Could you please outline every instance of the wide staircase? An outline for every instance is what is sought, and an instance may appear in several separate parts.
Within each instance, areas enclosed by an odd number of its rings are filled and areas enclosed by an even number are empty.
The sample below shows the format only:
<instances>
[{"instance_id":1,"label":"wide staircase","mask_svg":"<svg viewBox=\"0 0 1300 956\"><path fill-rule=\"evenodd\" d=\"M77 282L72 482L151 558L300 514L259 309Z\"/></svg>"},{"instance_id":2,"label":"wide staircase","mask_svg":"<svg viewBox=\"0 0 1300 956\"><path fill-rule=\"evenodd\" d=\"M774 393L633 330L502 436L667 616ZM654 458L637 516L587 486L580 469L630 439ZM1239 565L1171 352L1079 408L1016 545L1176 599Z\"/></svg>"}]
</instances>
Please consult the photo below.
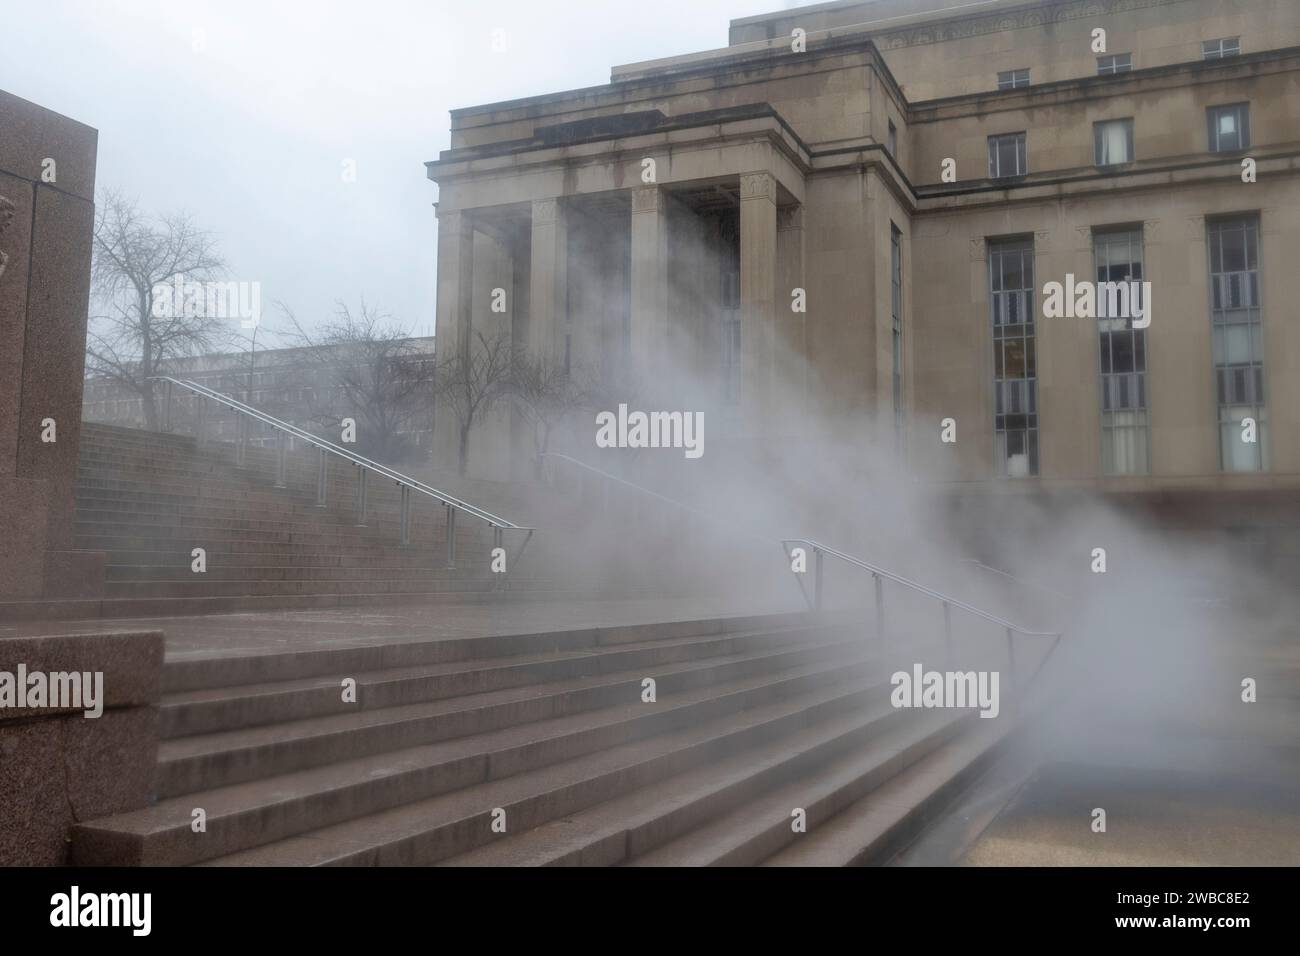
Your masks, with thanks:
<instances>
[{"instance_id":1,"label":"wide staircase","mask_svg":"<svg viewBox=\"0 0 1300 956\"><path fill-rule=\"evenodd\" d=\"M500 585L489 569L490 530L484 523L463 518L456 527L455 569L447 568L445 509L433 502L411 508L410 544L400 546L400 496L395 484L373 478L368 482L365 526L357 526L355 509L357 470L343 461L330 465L325 507L316 505L318 456L307 448L287 454L285 487L276 487L277 461L275 450L248 447L244 464L237 466L234 446L155 432L88 423L83 425L77 487L76 548L107 552L105 595L91 616L150 616L280 608L306 608L425 601L444 595L470 596ZM194 548L205 550L206 571L193 570ZM511 555L520 542L509 542Z\"/></svg>"},{"instance_id":2,"label":"wide staircase","mask_svg":"<svg viewBox=\"0 0 1300 956\"><path fill-rule=\"evenodd\" d=\"M165 667L155 804L148 809L84 823L73 830L72 862L87 865L847 864L884 861L900 848L975 771L1011 725L1012 706L1004 696L1000 718L982 721L973 710L906 710L890 705L888 676L902 661L931 660L939 651L922 642L889 661L863 623L801 613L500 636L391 642L290 653L170 655Z\"/></svg>"}]
</instances>

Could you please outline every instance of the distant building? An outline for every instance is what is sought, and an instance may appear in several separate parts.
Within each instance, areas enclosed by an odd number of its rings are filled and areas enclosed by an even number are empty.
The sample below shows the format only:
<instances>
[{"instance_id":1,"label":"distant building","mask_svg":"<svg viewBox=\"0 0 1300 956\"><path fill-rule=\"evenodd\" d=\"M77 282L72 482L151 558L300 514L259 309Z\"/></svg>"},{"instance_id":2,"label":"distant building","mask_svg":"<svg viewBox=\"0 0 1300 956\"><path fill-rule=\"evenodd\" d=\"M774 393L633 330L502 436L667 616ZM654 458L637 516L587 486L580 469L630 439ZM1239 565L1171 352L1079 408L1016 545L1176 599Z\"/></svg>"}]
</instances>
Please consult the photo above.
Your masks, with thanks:
<instances>
[{"instance_id":1,"label":"distant building","mask_svg":"<svg viewBox=\"0 0 1300 956\"><path fill-rule=\"evenodd\" d=\"M1300 487L1300 340L1294 320L1298 276L1288 262L1300 240L1300 180L1295 159L1300 97L1300 4L1267 0L858 0L817 4L734 21L724 48L614 67L609 84L452 110L449 146L426 169L439 186L437 336L451 349L481 329L505 328L534 351L566 364L621 359L654 383L676 378L673 400L712 412L711 448L757 434L785 455L813 421L835 420L844 449L892 449L902 463L945 495L1032 496L1058 490L1176 501L1193 517L1224 497L1290 496ZM1138 283L1142 309L1054 308L1052 288L1074 289L1080 284ZM507 455L476 460L475 474L506 473ZM510 291L511 315L493 314L496 290ZM455 447L456 429L440 425L436 449Z\"/></svg>"},{"instance_id":2,"label":"distant building","mask_svg":"<svg viewBox=\"0 0 1300 956\"><path fill-rule=\"evenodd\" d=\"M364 453L375 445L374 437L366 434L365 415L344 385L346 370L367 360L351 345L316 348L297 347L202 355L168 363L168 375L192 381L327 438L342 418L351 417L358 421L358 447ZM389 417L397 420L393 428L404 457L429 458L433 428L432 368L434 360L434 337L405 339L406 357L418 357L420 381L431 383L427 394L407 401ZM93 375L85 380L83 420L128 427L146 427L141 395L116 380ZM238 414L224 407L209 407L203 415L204 436L214 440L233 441L238 437ZM173 388L170 429L191 434L197 420L195 397L181 389ZM275 429L253 422L247 439L255 446L272 446L276 442ZM165 421L166 387L160 382L158 394L160 420Z\"/></svg>"}]
</instances>

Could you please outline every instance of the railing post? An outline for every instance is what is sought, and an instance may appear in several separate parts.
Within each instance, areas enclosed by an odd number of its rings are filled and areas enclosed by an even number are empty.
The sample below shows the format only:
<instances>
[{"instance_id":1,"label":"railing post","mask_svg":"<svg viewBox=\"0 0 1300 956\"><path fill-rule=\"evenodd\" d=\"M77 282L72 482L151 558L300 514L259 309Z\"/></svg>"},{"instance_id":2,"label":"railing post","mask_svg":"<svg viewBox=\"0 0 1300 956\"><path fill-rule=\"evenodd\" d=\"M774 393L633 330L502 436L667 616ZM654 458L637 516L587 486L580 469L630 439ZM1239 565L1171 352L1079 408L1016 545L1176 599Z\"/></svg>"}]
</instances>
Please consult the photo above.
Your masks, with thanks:
<instances>
[{"instance_id":1,"label":"railing post","mask_svg":"<svg viewBox=\"0 0 1300 956\"><path fill-rule=\"evenodd\" d=\"M241 413L237 413L236 419L237 429L236 452L236 466L241 467L246 466L246 454L248 439L248 431L249 427L247 417Z\"/></svg>"},{"instance_id":2,"label":"railing post","mask_svg":"<svg viewBox=\"0 0 1300 956\"><path fill-rule=\"evenodd\" d=\"M447 504L446 537L447 559L446 567L450 570L455 568L455 522L456 509L451 505Z\"/></svg>"},{"instance_id":3,"label":"railing post","mask_svg":"<svg viewBox=\"0 0 1300 956\"><path fill-rule=\"evenodd\" d=\"M277 467L275 487L280 488L286 487L287 461L287 435L282 431L277 431Z\"/></svg>"},{"instance_id":4,"label":"railing post","mask_svg":"<svg viewBox=\"0 0 1300 956\"><path fill-rule=\"evenodd\" d=\"M952 636L951 613L951 605L945 600L943 604L945 639L945 662L946 666L951 667L952 663Z\"/></svg>"},{"instance_id":5,"label":"railing post","mask_svg":"<svg viewBox=\"0 0 1300 956\"><path fill-rule=\"evenodd\" d=\"M168 433L171 431L172 419L172 399L173 383L169 380L165 384L164 416L163 431Z\"/></svg>"},{"instance_id":6,"label":"railing post","mask_svg":"<svg viewBox=\"0 0 1300 956\"><path fill-rule=\"evenodd\" d=\"M407 546L410 542L410 490L408 486L402 485L400 495L400 528L401 546Z\"/></svg>"},{"instance_id":7,"label":"railing post","mask_svg":"<svg viewBox=\"0 0 1300 956\"><path fill-rule=\"evenodd\" d=\"M815 590L814 607L817 612L821 612L823 607L823 570L824 556L820 549L814 549L815 559Z\"/></svg>"},{"instance_id":8,"label":"railing post","mask_svg":"<svg viewBox=\"0 0 1300 956\"><path fill-rule=\"evenodd\" d=\"M884 605L883 600L883 578L873 571L875 593L876 619L879 640L882 653L885 647L886 638Z\"/></svg>"},{"instance_id":9,"label":"railing post","mask_svg":"<svg viewBox=\"0 0 1300 956\"><path fill-rule=\"evenodd\" d=\"M325 507L327 498L327 490L328 468L326 451L322 447L319 451L318 476L316 502L316 506L321 508Z\"/></svg>"},{"instance_id":10,"label":"railing post","mask_svg":"<svg viewBox=\"0 0 1300 956\"><path fill-rule=\"evenodd\" d=\"M503 529L493 526L493 549L502 547L503 533ZM492 590L498 590L501 580L506 574L493 574Z\"/></svg>"},{"instance_id":11,"label":"railing post","mask_svg":"<svg viewBox=\"0 0 1300 956\"><path fill-rule=\"evenodd\" d=\"M364 527L366 523L367 497L367 480L368 470L363 466L358 465L358 475L355 508L355 526Z\"/></svg>"}]
</instances>

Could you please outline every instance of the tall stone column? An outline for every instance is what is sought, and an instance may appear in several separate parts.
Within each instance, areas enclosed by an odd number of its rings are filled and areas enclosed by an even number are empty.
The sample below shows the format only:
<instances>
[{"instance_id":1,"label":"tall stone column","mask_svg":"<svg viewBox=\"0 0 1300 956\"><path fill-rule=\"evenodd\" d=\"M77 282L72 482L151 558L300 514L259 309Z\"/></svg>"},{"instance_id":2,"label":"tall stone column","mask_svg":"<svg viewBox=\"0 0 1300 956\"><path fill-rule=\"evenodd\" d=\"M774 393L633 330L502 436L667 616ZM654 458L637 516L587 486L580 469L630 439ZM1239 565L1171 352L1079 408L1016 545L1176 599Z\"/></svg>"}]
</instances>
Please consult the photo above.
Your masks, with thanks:
<instances>
[{"instance_id":1,"label":"tall stone column","mask_svg":"<svg viewBox=\"0 0 1300 956\"><path fill-rule=\"evenodd\" d=\"M779 273L775 307L778 335L776 341L776 386L781 408L781 432L797 436L807 408L807 372L805 326L808 313L793 310L792 292L796 289L804 289L804 309L810 309L804 277L804 222L802 205L791 205L777 209L777 262Z\"/></svg>"},{"instance_id":2,"label":"tall stone column","mask_svg":"<svg viewBox=\"0 0 1300 956\"><path fill-rule=\"evenodd\" d=\"M436 358L439 363L447 361L461 349L468 346L472 319L473 281L473 244L474 232L470 213L458 211L438 211L439 238L436 313ZM459 456L459 425L452 411L435 407L432 444L434 465L451 469L456 468Z\"/></svg>"},{"instance_id":3,"label":"tall stone column","mask_svg":"<svg viewBox=\"0 0 1300 956\"><path fill-rule=\"evenodd\" d=\"M768 172L759 172L741 175L740 241L741 359L741 411L751 426L760 426L762 421L772 419L778 291L776 181Z\"/></svg>"},{"instance_id":4,"label":"tall stone column","mask_svg":"<svg viewBox=\"0 0 1300 956\"><path fill-rule=\"evenodd\" d=\"M438 248L438 276L436 314L437 346L442 357L448 356L448 349L461 348L468 340L468 333L472 325L473 259L473 240L474 232L470 213L462 211L438 212L439 243Z\"/></svg>"},{"instance_id":5,"label":"tall stone column","mask_svg":"<svg viewBox=\"0 0 1300 956\"><path fill-rule=\"evenodd\" d=\"M532 201L531 224L531 257L529 279L529 319L527 335L529 351L536 357L547 357L562 363L564 359L564 338L568 316L567 263L567 220L562 203L556 198Z\"/></svg>"},{"instance_id":6,"label":"tall stone column","mask_svg":"<svg viewBox=\"0 0 1300 956\"><path fill-rule=\"evenodd\" d=\"M631 302L631 349L633 366L649 381L653 381L655 370L664 358L668 320L668 233L667 196L660 186L653 185L636 188L632 191L630 296Z\"/></svg>"}]
</instances>

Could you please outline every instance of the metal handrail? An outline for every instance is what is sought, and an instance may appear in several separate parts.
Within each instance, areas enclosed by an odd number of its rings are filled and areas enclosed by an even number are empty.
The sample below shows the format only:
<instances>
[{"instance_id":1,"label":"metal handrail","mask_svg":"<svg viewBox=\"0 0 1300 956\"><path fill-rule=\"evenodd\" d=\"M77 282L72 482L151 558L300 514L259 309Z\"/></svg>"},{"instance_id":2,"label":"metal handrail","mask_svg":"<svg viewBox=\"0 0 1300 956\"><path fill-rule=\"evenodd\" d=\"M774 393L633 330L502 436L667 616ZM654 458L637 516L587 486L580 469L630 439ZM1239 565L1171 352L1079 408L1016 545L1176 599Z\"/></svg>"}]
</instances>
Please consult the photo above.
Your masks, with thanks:
<instances>
[{"instance_id":1,"label":"metal handrail","mask_svg":"<svg viewBox=\"0 0 1300 956\"><path fill-rule=\"evenodd\" d=\"M781 545L804 544L812 548L815 554L824 553L934 598L950 606L959 608L1014 632L1028 636L1059 637L1062 632L1035 631L1012 623L950 596L845 553L806 538L780 539ZM709 513L685 504L584 462L561 453L543 452L540 457L564 460L597 475L653 497L665 503L709 520L731 527L730 523ZM770 543L774 540L754 533L742 532L748 536Z\"/></svg>"},{"instance_id":2,"label":"metal handrail","mask_svg":"<svg viewBox=\"0 0 1300 956\"><path fill-rule=\"evenodd\" d=\"M808 603L814 610L821 611L823 567L822 555L828 555L870 573L874 582L877 635L883 645L886 635L883 582L889 580L941 602L943 608L945 636L945 654L950 662L952 657L952 632L951 611L954 607L999 626L1005 633L1008 679L1014 692L1016 686L1015 635L1037 638L1052 638L1052 644L1024 683L1026 687L1034 681L1056 649L1063 637L1064 631L1037 631L1020 626L953 597L847 554L805 538L792 538L781 541L788 559L792 556L790 545L805 545L813 549L815 557L815 600ZM800 587L807 601L807 594L801 580Z\"/></svg>"},{"instance_id":3,"label":"metal handrail","mask_svg":"<svg viewBox=\"0 0 1300 956\"><path fill-rule=\"evenodd\" d=\"M365 475L371 472L393 481L401 488L401 536L403 545L409 544L410 492L414 491L439 501L447 508L448 522L447 533L448 567L455 568L455 513L460 511L486 522L493 530L495 546L501 547L503 531L524 532L525 536L511 564L522 554L535 529L517 524L441 491L418 480L350 451L196 382L160 375L150 379L168 383L165 423L170 424L171 387L178 386L225 406L244 416L270 426L278 431L277 487L284 487L286 474L286 435L293 436L318 449L320 454L316 505L323 507L325 503L327 454L341 458L360 468L357 495L357 525L364 525L366 504ZM246 435L241 432L239 450L242 459Z\"/></svg>"},{"instance_id":4,"label":"metal handrail","mask_svg":"<svg viewBox=\"0 0 1300 956\"><path fill-rule=\"evenodd\" d=\"M813 549L815 554L824 553L869 572L875 577L887 579L940 601L946 605L958 608L1006 629L1025 636L1042 637L1061 637L1062 631L1039 631L1026 628L984 611L958 599L837 550L806 538L792 538L782 540L782 545L803 544Z\"/></svg>"}]
</instances>

